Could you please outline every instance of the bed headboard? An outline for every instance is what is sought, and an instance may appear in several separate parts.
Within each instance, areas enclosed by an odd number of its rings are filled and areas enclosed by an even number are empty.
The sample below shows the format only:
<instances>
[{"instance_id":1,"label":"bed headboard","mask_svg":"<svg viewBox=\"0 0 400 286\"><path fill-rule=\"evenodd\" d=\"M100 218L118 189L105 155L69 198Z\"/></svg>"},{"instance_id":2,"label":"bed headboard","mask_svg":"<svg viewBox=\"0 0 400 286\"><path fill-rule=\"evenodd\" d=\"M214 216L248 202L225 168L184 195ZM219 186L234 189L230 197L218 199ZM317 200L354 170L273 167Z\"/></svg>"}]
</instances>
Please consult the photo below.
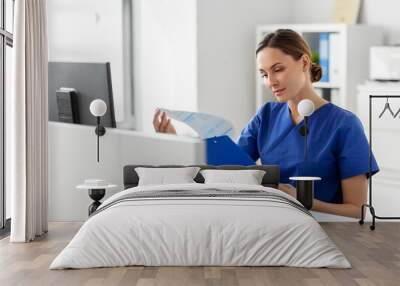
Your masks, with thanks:
<instances>
[{"instance_id":1,"label":"bed headboard","mask_svg":"<svg viewBox=\"0 0 400 286\"><path fill-rule=\"evenodd\" d=\"M277 188L280 178L280 170L278 165L258 165L250 166L228 165L221 166L205 165L189 165L199 167L203 170L204 169L210 169L233 170L242 170L251 169L262 170L266 171L266 172L262 180L262 186ZM160 168L173 167L188 167L183 165L162 165L158 166L154 165L125 165L123 171L123 175L124 189L135 187L138 185L139 177L134 169L137 167L149 167L147 168L156 167ZM198 183L204 183L204 178L199 172L194 180Z\"/></svg>"}]
</instances>

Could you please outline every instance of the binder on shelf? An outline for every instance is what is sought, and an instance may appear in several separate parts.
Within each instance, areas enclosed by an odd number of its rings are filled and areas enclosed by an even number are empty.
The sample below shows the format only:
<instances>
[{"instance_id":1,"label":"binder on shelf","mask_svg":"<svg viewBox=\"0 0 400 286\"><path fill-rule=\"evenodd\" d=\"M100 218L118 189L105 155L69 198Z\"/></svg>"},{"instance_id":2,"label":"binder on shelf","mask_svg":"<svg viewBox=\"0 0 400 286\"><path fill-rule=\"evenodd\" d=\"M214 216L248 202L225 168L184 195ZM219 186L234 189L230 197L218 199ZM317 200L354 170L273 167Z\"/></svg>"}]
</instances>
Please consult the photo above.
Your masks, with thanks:
<instances>
[{"instance_id":1,"label":"binder on shelf","mask_svg":"<svg viewBox=\"0 0 400 286\"><path fill-rule=\"evenodd\" d=\"M323 82L329 82L329 33L320 33L319 42L320 63L321 68L322 66L323 73L322 77L320 81Z\"/></svg>"},{"instance_id":2,"label":"binder on shelf","mask_svg":"<svg viewBox=\"0 0 400 286\"><path fill-rule=\"evenodd\" d=\"M330 33L329 36L329 73L328 71L329 77L329 81L334 84L339 83L340 81L339 74L340 76L339 69L340 53L339 42L340 38L338 33Z\"/></svg>"},{"instance_id":3,"label":"binder on shelf","mask_svg":"<svg viewBox=\"0 0 400 286\"><path fill-rule=\"evenodd\" d=\"M222 135L224 136L213 137L205 139L206 145L206 158L207 164L212 165L244 165L242 166L256 165L255 161L235 143L226 135Z\"/></svg>"},{"instance_id":4,"label":"binder on shelf","mask_svg":"<svg viewBox=\"0 0 400 286\"><path fill-rule=\"evenodd\" d=\"M62 87L58 89L57 88L56 92L58 112L58 118L60 122L75 123L79 123L79 118L77 98L76 90L72 88L64 88Z\"/></svg>"}]
</instances>

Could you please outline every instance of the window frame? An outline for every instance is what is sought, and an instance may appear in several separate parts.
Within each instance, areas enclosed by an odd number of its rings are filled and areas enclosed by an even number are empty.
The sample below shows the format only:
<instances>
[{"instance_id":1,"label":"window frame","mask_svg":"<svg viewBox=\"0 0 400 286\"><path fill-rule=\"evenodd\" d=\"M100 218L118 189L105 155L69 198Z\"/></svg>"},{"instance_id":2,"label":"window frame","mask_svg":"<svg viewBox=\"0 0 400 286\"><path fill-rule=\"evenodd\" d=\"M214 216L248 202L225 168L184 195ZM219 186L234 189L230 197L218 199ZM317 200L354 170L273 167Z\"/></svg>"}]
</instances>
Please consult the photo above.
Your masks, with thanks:
<instances>
[{"instance_id":1,"label":"window frame","mask_svg":"<svg viewBox=\"0 0 400 286\"><path fill-rule=\"evenodd\" d=\"M6 5L6 0L0 0L1 10L0 33L0 57L1 61L0 72L0 142L1 149L0 152L0 236L3 236L4 234L9 233L10 227L10 219L6 219L6 199L5 176L5 130L6 126L5 122L6 120L5 115L6 93L6 61L7 57L6 53L7 47L13 48L13 34L6 30L6 24L7 16ZM11 16L13 19L14 15L15 0L7 0L12 2L12 15Z\"/></svg>"}]
</instances>

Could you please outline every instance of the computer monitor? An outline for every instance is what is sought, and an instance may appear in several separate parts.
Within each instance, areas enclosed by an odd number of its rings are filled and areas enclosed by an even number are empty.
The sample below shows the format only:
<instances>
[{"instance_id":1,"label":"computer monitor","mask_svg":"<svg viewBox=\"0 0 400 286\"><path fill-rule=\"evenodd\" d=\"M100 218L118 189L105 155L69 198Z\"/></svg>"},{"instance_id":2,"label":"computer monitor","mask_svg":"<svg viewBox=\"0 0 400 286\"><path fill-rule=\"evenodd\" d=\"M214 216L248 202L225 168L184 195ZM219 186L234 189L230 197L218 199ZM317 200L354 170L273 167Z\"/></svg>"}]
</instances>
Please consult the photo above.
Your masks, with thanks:
<instances>
[{"instance_id":1,"label":"computer monitor","mask_svg":"<svg viewBox=\"0 0 400 286\"><path fill-rule=\"evenodd\" d=\"M102 99L107 104L107 112L101 118L101 124L106 127L116 128L112 87L110 63L86 63L64 62L49 62L48 71L48 95L49 117L50 121L68 122L89 125L97 125L96 119L90 112L89 107L91 102L96 99Z\"/></svg>"}]
</instances>

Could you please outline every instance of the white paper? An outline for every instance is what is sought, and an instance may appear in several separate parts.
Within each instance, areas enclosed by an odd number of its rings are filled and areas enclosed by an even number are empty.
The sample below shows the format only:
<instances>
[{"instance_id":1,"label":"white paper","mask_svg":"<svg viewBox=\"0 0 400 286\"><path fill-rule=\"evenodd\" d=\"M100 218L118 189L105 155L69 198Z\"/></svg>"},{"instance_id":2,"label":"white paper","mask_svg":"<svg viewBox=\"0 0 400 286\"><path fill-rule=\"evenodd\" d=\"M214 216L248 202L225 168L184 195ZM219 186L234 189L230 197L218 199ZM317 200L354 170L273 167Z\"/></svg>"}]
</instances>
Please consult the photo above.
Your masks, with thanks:
<instances>
[{"instance_id":1,"label":"white paper","mask_svg":"<svg viewBox=\"0 0 400 286\"><path fill-rule=\"evenodd\" d=\"M181 111L165 109L160 109L163 111L171 118L184 123L188 125L196 131L202 139L225 135L231 137L233 133L233 127L231 123L224 119L220 117L213 115L203 113L195 112Z\"/></svg>"}]
</instances>

